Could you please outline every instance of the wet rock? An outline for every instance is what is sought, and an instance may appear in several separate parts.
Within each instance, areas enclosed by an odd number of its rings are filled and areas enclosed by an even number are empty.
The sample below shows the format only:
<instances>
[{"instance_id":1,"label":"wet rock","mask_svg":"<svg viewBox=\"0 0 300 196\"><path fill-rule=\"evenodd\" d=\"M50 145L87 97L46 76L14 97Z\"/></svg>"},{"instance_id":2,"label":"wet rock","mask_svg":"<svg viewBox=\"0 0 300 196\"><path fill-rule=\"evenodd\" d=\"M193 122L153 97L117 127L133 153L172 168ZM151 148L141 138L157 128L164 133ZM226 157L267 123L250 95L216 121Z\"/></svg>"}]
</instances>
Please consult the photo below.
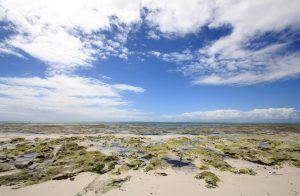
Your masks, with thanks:
<instances>
[{"instance_id":1,"label":"wet rock","mask_svg":"<svg viewBox=\"0 0 300 196\"><path fill-rule=\"evenodd\" d=\"M112 178L104 180L103 180L101 176L100 176L95 179L86 187L81 191L74 196L87 196L92 194L93 195L100 196L105 193L110 191L111 190L115 189L120 188L123 184L131 179L131 176L128 176L124 178L116 178L118 179Z\"/></svg>"},{"instance_id":2,"label":"wet rock","mask_svg":"<svg viewBox=\"0 0 300 196\"><path fill-rule=\"evenodd\" d=\"M15 166L15 167L19 169L23 169L28 167L32 165L34 163L31 161L24 161L26 162L21 162L13 165Z\"/></svg>"},{"instance_id":3,"label":"wet rock","mask_svg":"<svg viewBox=\"0 0 300 196\"><path fill-rule=\"evenodd\" d=\"M64 174L60 174L52 178L52 180L62 180L74 177L76 174L74 173L62 173Z\"/></svg>"},{"instance_id":4,"label":"wet rock","mask_svg":"<svg viewBox=\"0 0 300 196\"><path fill-rule=\"evenodd\" d=\"M270 150L270 146L268 142L260 142L258 146L258 149L263 150Z\"/></svg>"},{"instance_id":5,"label":"wet rock","mask_svg":"<svg viewBox=\"0 0 300 196\"><path fill-rule=\"evenodd\" d=\"M164 172L156 172L154 173L160 176L168 176L168 174Z\"/></svg>"}]
</instances>

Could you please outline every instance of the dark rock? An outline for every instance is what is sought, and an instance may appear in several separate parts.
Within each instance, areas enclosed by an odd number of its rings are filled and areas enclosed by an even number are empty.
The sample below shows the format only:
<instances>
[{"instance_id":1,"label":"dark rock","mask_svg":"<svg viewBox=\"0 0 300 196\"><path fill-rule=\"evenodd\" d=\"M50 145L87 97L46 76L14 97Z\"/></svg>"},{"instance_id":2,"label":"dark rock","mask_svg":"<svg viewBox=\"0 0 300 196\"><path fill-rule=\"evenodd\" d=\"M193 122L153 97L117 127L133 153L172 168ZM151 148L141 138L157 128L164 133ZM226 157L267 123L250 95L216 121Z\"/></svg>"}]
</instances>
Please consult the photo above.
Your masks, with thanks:
<instances>
[{"instance_id":1,"label":"dark rock","mask_svg":"<svg viewBox=\"0 0 300 196\"><path fill-rule=\"evenodd\" d=\"M74 177L76 174L74 173L63 173L65 174L60 174L52 178L52 180L62 180Z\"/></svg>"},{"instance_id":2,"label":"dark rock","mask_svg":"<svg viewBox=\"0 0 300 196\"><path fill-rule=\"evenodd\" d=\"M164 176L168 176L168 174L164 172L156 172L157 175Z\"/></svg>"}]
</instances>

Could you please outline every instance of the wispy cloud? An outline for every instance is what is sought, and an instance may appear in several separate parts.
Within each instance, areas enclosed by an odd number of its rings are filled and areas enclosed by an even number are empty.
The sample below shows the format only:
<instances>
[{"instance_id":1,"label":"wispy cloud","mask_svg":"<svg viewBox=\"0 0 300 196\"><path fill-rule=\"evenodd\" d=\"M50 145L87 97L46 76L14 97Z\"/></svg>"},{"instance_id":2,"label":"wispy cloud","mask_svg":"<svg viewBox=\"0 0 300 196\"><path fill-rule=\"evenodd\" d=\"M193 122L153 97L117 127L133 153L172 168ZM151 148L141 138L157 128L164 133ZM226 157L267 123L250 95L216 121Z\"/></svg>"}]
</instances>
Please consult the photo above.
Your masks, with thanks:
<instances>
[{"instance_id":1,"label":"wispy cloud","mask_svg":"<svg viewBox=\"0 0 300 196\"><path fill-rule=\"evenodd\" d=\"M151 4L151 8L155 10L148 15L148 20L150 24L164 35L170 38L183 36L192 33L200 32L202 27L206 26L214 30L226 26L232 29L231 33L205 45L189 54L184 51L177 51L159 56L166 56L163 60L176 63L182 65L177 69L184 74L192 78L193 84L206 85L248 85L274 81L299 76L300 72L300 54L298 50L289 50L294 41L299 40L299 35L300 23L298 19L300 11L300 3L297 1L293 1L287 4L286 1L281 0L251 1L241 1L237 0L227 1L217 1L192 1L184 2L184 7L188 9L182 9L183 1L176 1L170 6L163 1ZM270 41L266 35L276 37L275 41ZM259 39L266 36L263 41ZM264 14L267 9L269 14Z\"/></svg>"},{"instance_id":2,"label":"wispy cloud","mask_svg":"<svg viewBox=\"0 0 300 196\"><path fill-rule=\"evenodd\" d=\"M136 114L140 114L142 112L128 110L127 108L121 109L116 107L126 106L130 105L130 102L123 99L122 94L123 91L127 91L136 93L140 93L144 91L142 88L134 86L122 84L112 84L104 83L98 80L90 78L76 76L58 75L44 78L37 77L25 78L11 77L13 78L4 77L0 77L0 100L1 104L0 109L1 111L0 120L13 120L17 119L28 120L37 120L34 118L30 118L36 116L38 120L41 114L43 119L47 117L61 121L83 118L85 120L91 119L89 120L108 120L114 118L118 118L123 115L123 119L127 115L129 119L134 117ZM68 114L68 116L63 117L63 114ZM61 119L57 118L57 114ZM8 114L14 114L14 116Z\"/></svg>"}]
</instances>

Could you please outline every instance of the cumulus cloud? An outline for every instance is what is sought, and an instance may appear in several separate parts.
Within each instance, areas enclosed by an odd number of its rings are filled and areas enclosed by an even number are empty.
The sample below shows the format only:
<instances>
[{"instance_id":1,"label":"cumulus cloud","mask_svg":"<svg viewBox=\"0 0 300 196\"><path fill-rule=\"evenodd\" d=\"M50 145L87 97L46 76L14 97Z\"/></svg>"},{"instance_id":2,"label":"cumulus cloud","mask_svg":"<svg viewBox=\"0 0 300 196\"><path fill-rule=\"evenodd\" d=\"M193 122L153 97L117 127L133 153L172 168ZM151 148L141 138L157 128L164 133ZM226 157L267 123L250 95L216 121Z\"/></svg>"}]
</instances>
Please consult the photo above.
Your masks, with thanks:
<instances>
[{"instance_id":1,"label":"cumulus cloud","mask_svg":"<svg viewBox=\"0 0 300 196\"><path fill-rule=\"evenodd\" d=\"M133 117L140 112L117 108L118 107L127 106L131 103L122 97L122 92L127 91L136 93L140 93L144 91L142 88L124 84L108 84L92 78L62 75L56 75L44 78L36 77L23 78L19 77L0 77L0 100L1 120L14 120L18 119L27 120L36 120L35 115L39 119L40 114L45 121L46 118L55 119L61 121L74 119L78 120L82 117L82 120L106 120L123 116L122 118L128 116L128 118Z\"/></svg>"},{"instance_id":2,"label":"cumulus cloud","mask_svg":"<svg viewBox=\"0 0 300 196\"><path fill-rule=\"evenodd\" d=\"M166 120L173 121L185 121L208 122L258 122L277 121L298 119L300 118L299 111L293 108L267 108L263 109L256 109L245 111L229 109L224 109L208 111L203 111L184 113L176 116L168 115L163 115L162 118Z\"/></svg>"},{"instance_id":3,"label":"cumulus cloud","mask_svg":"<svg viewBox=\"0 0 300 196\"><path fill-rule=\"evenodd\" d=\"M204 84L225 85L229 84L246 85L278 80L300 75L299 65L300 55L298 51L289 51L289 48L295 40L299 39L300 21L299 23L300 1L268 0L261 1L241 0L193 0L185 1L179 0L169 1L137 0L126 2L119 0L88 1L80 0L56 0L50 1L42 0L4 0L0 2L1 18L12 30L9 36L3 40L0 49L0 53L20 55L16 50L20 50L47 63L50 67L50 71L60 71L73 70L79 67L90 67L95 60L108 58L112 56L127 59L131 51L125 46L130 32L137 32L140 24L144 23L147 27L146 36L152 39L158 39L162 36L172 39L198 33L205 27L216 30L225 26L232 29L231 33L203 46L194 51L175 51L164 54L158 50L163 55L152 54L167 61L182 65L179 69L183 74L192 78L194 84ZM276 41L258 40L267 34L276 37Z\"/></svg>"}]
</instances>

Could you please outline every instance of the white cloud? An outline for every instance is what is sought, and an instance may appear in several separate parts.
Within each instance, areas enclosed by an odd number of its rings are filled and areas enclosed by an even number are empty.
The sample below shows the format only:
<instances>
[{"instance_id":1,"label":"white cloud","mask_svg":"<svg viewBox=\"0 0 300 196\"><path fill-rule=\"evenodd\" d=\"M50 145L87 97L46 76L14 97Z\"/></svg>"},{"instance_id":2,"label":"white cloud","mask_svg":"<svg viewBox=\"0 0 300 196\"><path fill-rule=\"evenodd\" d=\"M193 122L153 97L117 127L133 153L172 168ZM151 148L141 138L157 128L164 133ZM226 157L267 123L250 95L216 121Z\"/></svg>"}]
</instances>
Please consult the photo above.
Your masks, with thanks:
<instances>
[{"instance_id":1,"label":"white cloud","mask_svg":"<svg viewBox=\"0 0 300 196\"><path fill-rule=\"evenodd\" d=\"M154 31L150 31L152 30L148 31L147 36L147 38L155 40L159 40L160 38L160 36Z\"/></svg>"},{"instance_id":2,"label":"white cloud","mask_svg":"<svg viewBox=\"0 0 300 196\"><path fill-rule=\"evenodd\" d=\"M15 77L0 77L0 95L1 111L0 120L13 120L20 119L33 121L46 118L55 119L61 121L80 120L97 120L102 121L114 118L117 119L121 119L126 117L131 118L135 117L138 118L137 114L142 113L137 111L133 111L117 108L121 106L127 106L131 103L122 98L121 93L124 91L128 91L138 93L144 92L144 89L137 87L124 84L116 84L118 85L104 83L96 79L75 76L59 75L44 78L36 77L25 78Z\"/></svg>"},{"instance_id":3,"label":"white cloud","mask_svg":"<svg viewBox=\"0 0 300 196\"><path fill-rule=\"evenodd\" d=\"M149 12L146 16L146 20L149 25L157 29L162 33L168 36L183 36L189 33L194 33L198 32L200 28L208 23L211 18L214 7L214 1L206 0L192 0L186 1L178 0L174 0L171 2L166 0L154 1L148 0L150 1L144 1L143 5L147 8Z\"/></svg>"},{"instance_id":4,"label":"white cloud","mask_svg":"<svg viewBox=\"0 0 300 196\"><path fill-rule=\"evenodd\" d=\"M112 86L114 87L114 88L121 91L130 91L138 93L142 93L146 90L140 87L137 87L129 85L123 84L117 84Z\"/></svg>"},{"instance_id":5,"label":"white cloud","mask_svg":"<svg viewBox=\"0 0 300 196\"><path fill-rule=\"evenodd\" d=\"M300 27L299 17L300 5L299 1L293 1L286 4L286 1L277 0L275 1L232 1L228 3L218 2L218 8L214 20L209 26L216 27L226 24L232 25L233 29L231 34L218 40L211 45L201 50L199 56L200 61L192 66L196 73L200 74L200 77L196 77L194 83L199 84L231 84L246 85L272 81L295 76L300 75L300 53L291 51L287 54L289 44L293 42L295 38L287 33L283 35L283 39L279 37L280 42L267 45L267 46L252 50L244 47L251 46L251 40L258 38L266 33L273 32L273 33L280 32L289 28L293 31L298 31ZM212 75L201 75L200 72L207 70ZM183 69L193 72L188 66ZM264 14L267 9L269 14Z\"/></svg>"},{"instance_id":6,"label":"white cloud","mask_svg":"<svg viewBox=\"0 0 300 196\"><path fill-rule=\"evenodd\" d=\"M226 24L230 24L233 29L231 34L216 41L210 45L199 51L198 57L197 61L183 67L181 70L194 78L193 84L212 84L217 85L228 84L247 85L273 81L287 78L294 77L300 74L300 53L296 51L287 52L289 44L293 42L295 38L287 33L283 35L279 36L280 43L272 43L254 50L245 48L251 45L251 41L269 32L278 33L289 28L293 31L298 31L300 27L299 17L300 5L299 1L293 1L288 4L284 1L276 0L278 1L239 1L217 2L217 8L215 17L210 26L214 28ZM265 10L268 10L268 14L265 14ZM257 45L263 43L259 42Z\"/></svg>"},{"instance_id":7,"label":"white cloud","mask_svg":"<svg viewBox=\"0 0 300 196\"><path fill-rule=\"evenodd\" d=\"M20 49L29 54L48 63L53 69L60 70L71 69L89 66L94 59L101 58L107 58L107 56L117 56L121 58L127 58L128 53L127 49L122 45L127 41L127 36L131 26L140 22L140 1L133 1L126 3L121 0L116 0L112 1L108 0L99 1L93 0L89 1L79 0L53 0L49 1L45 0L26 0L22 1L12 0L4 0L0 2L1 13L0 18L8 23L13 25L15 33L12 33L4 42L11 47ZM111 32L112 38L106 37L103 31Z\"/></svg>"},{"instance_id":8,"label":"white cloud","mask_svg":"<svg viewBox=\"0 0 300 196\"><path fill-rule=\"evenodd\" d=\"M162 55L162 59L165 61L172 62L174 62L178 64L185 62L189 62L194 59L194 55L192 54L190 50L187 49L181 52L176 52L166 53Z\"/></svg>"},{"instance_id":9,"label":"white cloud","mask_svg":"<svg viewBox=\"0 0 300 196\"><path fill-rule=\"evenodd\" d=\"M24 58L24 56L18 52L13 48L12 48L6 44L4 43L0 43L0 56L1 54L4 55L14 55L21 58Z\"/></svg>"},{"instance_id":10,"label":"white cloud","mask_svg":"<svg viewBox=\"0 0 300 196\"><path fill-rule=\"evenodd\" d=\"M210 122L262 122L273 121L280 120L278 121L287 120L300 119L299 113L296 109L292 108L268 108L264 109L255 109L247 111L236 110L230 109L224 109L208 111L202 111L185 113L175 116L169 115L165 115L161 118L171 121L187 121Z\"/></svg>"},{"instance_id":11,"label":"white cloud","mask_svg":"<svg viewBox=\"0 0 300 196\"><path fill-rule=\"evenodd\" d=\"M289 50L289 46L296 40L298 40L300 25L299 19L300 15L300 1L295 1L287 2L283 0L268 0L262 1L240 0L227 0L229 1L218 0L212 1L193 0L189 1L172 1L172 3L165 1L148 2L148 7L151 11L146 17L147 22L164 36L171 38L178 36L184 36L190 33L196 33L201 31L201 28L208 25L210 29L215 29L226 26L232 28L232 32L228 35L220 38L187 56L185 52L176 52L165 54L165 61L173 62L184 65L179 70L192 78L194 84L232 85L247 85L278 80L298 76L300 73L300 55L298 51ZM271 36L275 36L278 40L272 43L267 43L268 39L258 40L267 33Z\"/></svg>"},{"instance_id":12,"label":"white cloud","mask_svg":"<svg viewBox=\"0 0 300 196\"><path fill-rule=\"evenodd\" d=\"M156 57L160 57L161 53L157 51L149 51L148 54Z\"/></svg>"},{"instance_id":13,"label":"white cloud","mask_svg":"<svg viewBox=\"0 0 300 196\"><path fill-rule=\"evenodd\" d=\"M131 51L125 47L130 32L137 32L140 24L144 22L147 26L146 36L153 39L158 39L162 36L170 38L182 37L192 33L199 33L202 27L207 26L212 29L227 26L233 27L231 33L203 47L197 52L193 51L189 53L175 51L159 56L166 61L185 64L180 70L186 75L192 76L194 84L231 84L246 85L277 80L296 76L300 74L298 62L300 58L299 53L287 52L289 45L297 38L300 25L299 19L300 7L300 1L268 0L261 1L241 0L191 0L187 1L177 0L172 1L136 0L125 2L121 0L86 1L82 0L26 0L22 1L12 0L2 0L0 4L1 13L0 18L13 27L13 32L3 43L0 48L1 53L18 55L20 49L29 54L46 62L51 66L50 71L57 72L73 70L79 67L90 67L95 59L106 59L112 56L127 59ZM274 34L281 33L277 42L264 45L261 40L253 45L252 41L258 39L266 33ZM289 61L286 66L281 65L284 60ZM255 49L248 49L254 46Z\"/></svg>"}]
</instances>

